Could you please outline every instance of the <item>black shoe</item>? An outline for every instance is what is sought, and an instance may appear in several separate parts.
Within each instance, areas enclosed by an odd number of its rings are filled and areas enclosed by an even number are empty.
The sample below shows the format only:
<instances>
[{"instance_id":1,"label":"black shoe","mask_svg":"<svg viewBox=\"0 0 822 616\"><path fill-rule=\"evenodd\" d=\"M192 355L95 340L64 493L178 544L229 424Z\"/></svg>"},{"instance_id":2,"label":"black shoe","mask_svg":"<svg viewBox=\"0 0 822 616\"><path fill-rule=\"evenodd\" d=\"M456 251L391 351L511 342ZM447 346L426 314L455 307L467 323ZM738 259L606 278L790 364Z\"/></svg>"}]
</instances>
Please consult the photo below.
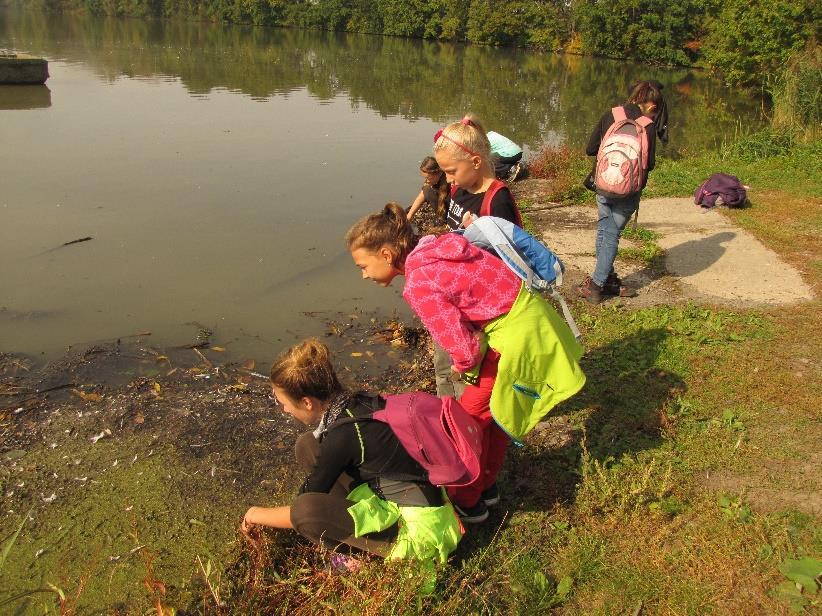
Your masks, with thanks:
<instances>
[{"instance_id":1,"label":"black shoe","mask_svg":"<svg viewBox=\"0 0 822 616\"><path fill-rule=\"evenodd\" d=\"M496 484L495 484L483 491L481 495L481 501L485 503L485 505L489 507L498 504L500 500L499 492Z\"/></svg>"},{"instance_id":2,"label":"black shoe","mask_svg":"<svg viewBox=\"0 0 822 616\"><path fill-rule=\"evenodd\" d=\"M489 512L487 506L481 498L477 504L471 507L463 507L453 502L453 506L461 521L468 524L477 524L485 521L489 516Z\"/></svg>"},{"instance_id":3,"label":"black shoe","mask_svg":"<svg viewBox=\"0 0 822 616\"><path fill-rule=\"evenodd\" d=\"M635 290L623 285L621 279L614 273L610 273L602 288L602 294L607 295L621 297L634 297L638 294Z\"/></svg>"}]
</instances>

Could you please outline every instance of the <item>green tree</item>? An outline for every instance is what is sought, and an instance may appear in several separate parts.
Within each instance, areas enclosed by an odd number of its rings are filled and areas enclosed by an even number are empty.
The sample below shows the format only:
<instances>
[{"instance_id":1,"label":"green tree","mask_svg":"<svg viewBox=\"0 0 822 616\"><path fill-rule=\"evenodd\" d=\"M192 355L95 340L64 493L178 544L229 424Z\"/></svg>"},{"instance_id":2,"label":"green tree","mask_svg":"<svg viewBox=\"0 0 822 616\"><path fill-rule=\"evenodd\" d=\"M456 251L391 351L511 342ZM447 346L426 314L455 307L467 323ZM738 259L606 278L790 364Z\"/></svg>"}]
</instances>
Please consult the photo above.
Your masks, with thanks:
<instances>
[{"instance_id":1,"label":"green tree","mask_svg":"<svg viewBox=\"0 0 822 616\"><path fill-rule=\"evenodd\" d=\"M707 23L708 33L703 46L704 57L709 66L721 72L728 83L754 85L764 83L769 75L779 72L793 54L802 49L811 38L818 37L822 14L820 3L813 0L724 0L716 16Z\"/></svg>"},{"instance_id":2,"label":"green tree","mask_svg":"<svg viewBox=\"0 0 822 616\"><path fill-rule=\"evenodd\" d=\"M607 57L628 58L646 62L681 65L690 64L694 56L687 44L694 39L700 29L706 6L704 0L682 0L678 2L669 2L665 0L613 0L607 3L600 0L576 0L573 5L574 26L581 39L583 52Z\"/></svg>"}]
</instances>

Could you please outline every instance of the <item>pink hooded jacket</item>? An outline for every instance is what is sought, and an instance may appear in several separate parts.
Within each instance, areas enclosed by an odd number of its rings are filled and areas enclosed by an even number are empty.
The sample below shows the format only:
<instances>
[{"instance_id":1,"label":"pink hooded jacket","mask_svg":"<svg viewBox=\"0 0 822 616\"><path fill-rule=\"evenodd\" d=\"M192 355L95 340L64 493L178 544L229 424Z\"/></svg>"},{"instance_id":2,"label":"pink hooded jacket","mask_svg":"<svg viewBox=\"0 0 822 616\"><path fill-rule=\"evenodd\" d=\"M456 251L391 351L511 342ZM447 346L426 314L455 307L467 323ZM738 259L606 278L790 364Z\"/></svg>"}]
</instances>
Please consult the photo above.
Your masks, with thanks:
<instances>
[{"instance_id":1,"label":"pink hooded jacket","mask_svg":"<svg viewBox=\"0 0 822 616\"><path fill-rule=\"evenodd\" d=\"M450 233L439 236L424 236L405 261L405 283L403 297L422 321L436 342L448 352L456 369L462 372L474 367L481 359L480 345L475 333L489 321L506 313L511 309L519 293L521 282L499 258L475 246L458 234Z\"/></svg>"}]
</instances>

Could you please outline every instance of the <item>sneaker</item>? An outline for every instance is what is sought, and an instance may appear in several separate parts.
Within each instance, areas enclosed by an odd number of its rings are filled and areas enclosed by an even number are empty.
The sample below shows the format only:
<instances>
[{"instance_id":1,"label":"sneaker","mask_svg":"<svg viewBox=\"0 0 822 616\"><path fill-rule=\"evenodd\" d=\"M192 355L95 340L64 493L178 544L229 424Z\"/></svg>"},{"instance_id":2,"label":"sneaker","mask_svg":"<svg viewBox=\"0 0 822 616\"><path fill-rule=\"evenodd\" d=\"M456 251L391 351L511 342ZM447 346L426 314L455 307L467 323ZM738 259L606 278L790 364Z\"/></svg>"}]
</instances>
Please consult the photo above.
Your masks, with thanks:
<instances>
[{"instance_id":1,"label":"sneaker","mask_svg":"<svg viewBox=\"0 0 822 616\"><path fill-rule=\"evenodd\" d=\"M584 283L575 289L578 295L585 298L589 303L598 304L602 302L603 297L603 288L596 284L590 277L586 277Z\"/></svg>"},{"instance_id":2,"label":"sneaker","mask_svg":"<svg viewBox=\"0 0 822 616\"><path fill-rule=\"evenodd\" d=\"M511 168L508 175L507 180L508 183L511 183L515 181L519 174L521 169L521 164L516 162Z\"/></svg>"},{"instance_id":3,"label":"sneaker","mask_svg":"<svg viewBox=\"0 0 822 616\"><path fill-rule=\"evenodd\" d=\"M481 498L477 504L471 507L464 507L457 504L453 503L454 508L461 521L468 524L477 524L485 521L489 516L489 512L486 504Z\"/></svg>"},{"instance_id":4,"label":"sneaker","mask_svg":"<svg viewBox=\"0 0 822 616\"><path fill-rule=\"evenodd\" d=\"M615 273L611 273L606 280L602 288L602 294L621 297L635 297L637 294L636 290L623 286L622 281Z\"/></svg>"},{"instance_id":5,"label":"sneaker","mask_svg":"<svg viewBox=\"0 0 822 616\"><path fill-rule=\"evenodd\" d=\"M483 491L481 495L481 499L487 507L493 506L499 503L500 497L498 489L496 484L495 484Z\"/></svg>"}]
</instances>

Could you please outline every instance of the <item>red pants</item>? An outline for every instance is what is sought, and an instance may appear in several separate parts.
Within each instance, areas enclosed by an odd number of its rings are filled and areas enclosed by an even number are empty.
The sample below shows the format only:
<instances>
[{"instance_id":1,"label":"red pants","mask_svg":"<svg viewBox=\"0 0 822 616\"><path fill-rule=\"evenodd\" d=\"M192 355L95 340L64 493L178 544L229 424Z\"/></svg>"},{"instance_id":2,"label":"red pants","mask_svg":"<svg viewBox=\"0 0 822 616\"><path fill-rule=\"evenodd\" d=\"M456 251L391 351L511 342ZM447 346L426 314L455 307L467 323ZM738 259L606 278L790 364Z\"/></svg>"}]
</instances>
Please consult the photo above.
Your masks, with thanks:
<instances>
[{"instance_id":1,"label":"red pants","mask_svg":"<svg viewBox=\"0 0 822 616\"><path fill-rule=\"evenodd\" d=\"M465 486L448 488L447 492L452 501L463 507L471 507L477 504L483 491L494 484L504 460L509 437L496 423L491 416L490 407L491 394L496 378L500 354L489 348L486 353L481 366L477 385L467 385L459 401L466 411L477 419L483 431L483 443L480 464L481 472L476 481Z\"/></svg>"}]
</instances>

